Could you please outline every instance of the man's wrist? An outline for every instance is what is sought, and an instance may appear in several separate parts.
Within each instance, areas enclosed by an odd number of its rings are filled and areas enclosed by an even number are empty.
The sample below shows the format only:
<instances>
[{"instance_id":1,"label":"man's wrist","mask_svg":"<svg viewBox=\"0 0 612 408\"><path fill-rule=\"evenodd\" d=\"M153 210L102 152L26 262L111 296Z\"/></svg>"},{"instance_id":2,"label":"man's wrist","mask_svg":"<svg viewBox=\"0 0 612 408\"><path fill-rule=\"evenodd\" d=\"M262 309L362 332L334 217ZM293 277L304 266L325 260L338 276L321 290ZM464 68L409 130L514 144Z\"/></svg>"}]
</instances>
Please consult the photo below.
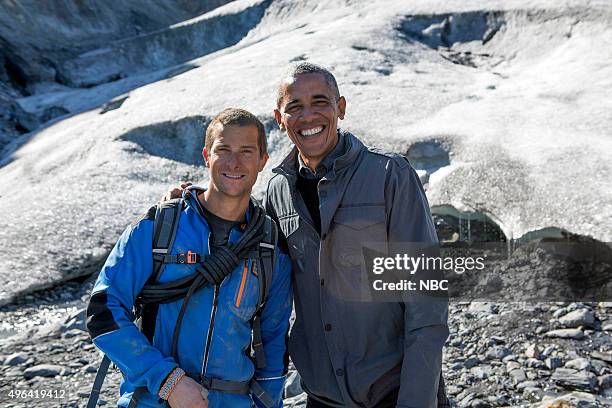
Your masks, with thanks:
<instances>
[{"instance_id":1,"label":"man's wrist","mask_svg":"<svg viewBox=\"0 0 612 408\"><path fill-rule=\"evenodd\" d=\"M177 367L173 370L172 370L163 383L158 394L158 395L162 400L167 401L178 383L184 377L186 373L179 367Z\"/></svg>"}]
</instances>

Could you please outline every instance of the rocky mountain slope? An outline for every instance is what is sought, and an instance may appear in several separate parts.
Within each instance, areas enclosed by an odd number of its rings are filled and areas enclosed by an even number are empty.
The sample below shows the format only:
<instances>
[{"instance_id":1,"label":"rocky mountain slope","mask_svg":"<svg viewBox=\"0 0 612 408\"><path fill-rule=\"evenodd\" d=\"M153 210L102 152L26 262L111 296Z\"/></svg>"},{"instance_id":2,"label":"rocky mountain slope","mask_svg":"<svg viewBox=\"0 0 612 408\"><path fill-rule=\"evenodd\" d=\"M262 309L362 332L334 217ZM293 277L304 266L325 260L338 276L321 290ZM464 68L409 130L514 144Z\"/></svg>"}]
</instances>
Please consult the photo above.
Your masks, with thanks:
<instances>
[{"instance_id":1,"label":"rocky mountain slope","mask_svg":"<svg viewBox=\"0 0 612 408\"><path fill-rule=\"evenodd\" d=\"M612 147L612 7L607 0L480 0L424 1L307 0L113 1L87 3L66 0L47 2L25 1L0 3L0 272L1 336L13 335L47 323L43 332L0 345L4 361L2 390L8 392L11 382L30 387L41 382L80 389L90 382L95 353L78 326L62 322L65 314L80 311L89 286L78 283L97 270L124 227L178 180L190 179L202 185L208 180L200 161L203 131L211 117L226 106L241 106L259 115L268 130L271 159L255 190L259 197L273 167L290 150L289 140L276 128L272 114L278 80L288 62L310 61L328 66L335 74L349 105L342 125L371 145L407 155L424 182L441 239L452 241L480 238L516 246L545 237L569 241L586 240L605 246L612 238L612 174L609 158ZM595 395L609 396L610 306L604 302L522 304L452 303L452 334L447 351L446 371L454 400L462 406L495 406L523 404L577 389L583 406L596 406ZM38 364L57 364L49 381L31 373ZM566 325L560 320L574 314L588 320ZM521 273L528 275L534 262L522 262ZM288 406L303 400L295 389ZM80 406L78 392L66 406ZM68 357L79 353L81 364Z\"/></svg>"}]
</instances>

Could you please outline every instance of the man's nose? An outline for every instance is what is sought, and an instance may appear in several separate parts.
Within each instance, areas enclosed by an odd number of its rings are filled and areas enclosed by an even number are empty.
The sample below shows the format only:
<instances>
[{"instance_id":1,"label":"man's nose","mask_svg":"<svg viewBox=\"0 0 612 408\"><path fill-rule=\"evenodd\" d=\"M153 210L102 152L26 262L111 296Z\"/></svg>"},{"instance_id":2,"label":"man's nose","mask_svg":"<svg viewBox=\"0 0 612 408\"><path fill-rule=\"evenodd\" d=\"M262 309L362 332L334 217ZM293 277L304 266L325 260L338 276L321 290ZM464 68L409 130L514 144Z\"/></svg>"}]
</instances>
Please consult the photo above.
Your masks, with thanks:
<instances>
[{"instance_id":1,"label":"man's nose","mask_svg":"<svg viewBox=\"0 0 612 408\"><path fill-rule=\"evenodd\" d=\"M302 119L307 120L314 119L315 117L316 110L314 107L308 106L304 106L302 110Z\"/></svg>"},{"instance_id":2,"label":"man's nose","mask_svg":"<svg viewBox=\"0 0 612 408\"><path fill-rule=\"evenodd\" d=\"M239 165L240 161L240 156L239 152L235 152L234 151L230 152L227 158L227 164L232 167Z\"/></svg>"}]
</instances>

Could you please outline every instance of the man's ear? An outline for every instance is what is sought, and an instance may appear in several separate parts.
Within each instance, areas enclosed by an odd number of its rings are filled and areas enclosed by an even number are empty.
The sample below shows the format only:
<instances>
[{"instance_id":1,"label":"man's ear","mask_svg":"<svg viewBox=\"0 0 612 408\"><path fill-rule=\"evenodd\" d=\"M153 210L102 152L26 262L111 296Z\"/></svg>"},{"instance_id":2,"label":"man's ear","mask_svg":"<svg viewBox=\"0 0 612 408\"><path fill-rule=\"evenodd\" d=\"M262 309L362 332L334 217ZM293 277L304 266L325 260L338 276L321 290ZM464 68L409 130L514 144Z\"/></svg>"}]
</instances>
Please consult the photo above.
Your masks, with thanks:
<instances>
[{"instance_id":1,"label":"man's ear","mask_svg":"<svg viewBox=\"0 0 612 408\"><path fill-rule=\"evenodd\" d=\"M338 99L337 106L339 111L338 116L340 120L343 120L345 115L346 105L346 99L342 96Z\"/></svg>"},{"instance_id":2,"label":"man's ear","mask_svg":"<svg viewBox=\"0 0 612 408\"><path fill-rule=\"evenodd\" d=\"M281 130L285 130L284 126L282 123L282 115L279 109L274 109L274 116L276 121L278 125Z\"/></svg>"},{"instance_id":3,"label":"man's ear","mask_svg":"<svg viewBox=\"0 0 612 408\"><path fill-rule=\"evenodd\" d=\"M204 162L205 167L209 167L208 164L208 155L206 149L206 147L205 146L202 150L202 154Z\"/></svg>"},{"instance_id":4,"label":"man's ear","mask_svg":"<svg viewBox=\"0 0 612 408\"><path fill-rule=\"evenodd\" d=\"M258 171L259 172L263 171L264 168L269 158L269 157L268 153L264 153L261 160L260 159L260 163Z\"/></svg>"}]
</instances>

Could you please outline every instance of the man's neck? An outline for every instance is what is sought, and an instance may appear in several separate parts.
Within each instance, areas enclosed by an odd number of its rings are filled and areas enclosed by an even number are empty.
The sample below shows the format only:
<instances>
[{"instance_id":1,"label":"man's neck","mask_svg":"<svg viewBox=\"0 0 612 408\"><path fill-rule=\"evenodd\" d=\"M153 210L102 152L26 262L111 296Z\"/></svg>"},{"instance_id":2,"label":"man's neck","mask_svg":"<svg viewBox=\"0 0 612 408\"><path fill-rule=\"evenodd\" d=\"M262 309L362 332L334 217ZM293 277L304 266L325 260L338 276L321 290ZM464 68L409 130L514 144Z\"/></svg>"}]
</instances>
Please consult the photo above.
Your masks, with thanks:
<instances>
[{"instance_id":1,"label":"man's neck","mask_svg":"<svg viewBox=\"0 0 612 408\"><path fill-rule=\"evenodd\" d=\"M303 156L301 152L298 152L299 155L304 164L315 174L317 166L321 163L324 158L308 158L304 156Z\"/></svg>"},{"instance_id":2,"label":"man's neck","mask_svg":"<svg viewBox=\"0 0 612 408\"><path fill-rule=\"evenodd\" d=\"M210 186L204 193L199 195L198 198L199 202L209 211L218 217L230 221L242 221L248 208L250 198L249 196L241 197L234 197L228 196L220 192Z\"/></svg>"},{"instance_id":3,"label":"man's neck","mask_svg":"<svg viewBox=\"0 0 612 408\"><path fill-rule=\"evenodd\" d=\"M316 170L320 163L334 151L339 142L339 136L336 141L330 150L320 157L316 157L306 158L298 149L298 153L304 164L314 173L316 173Z\"/></svg>"}]
</instances>

